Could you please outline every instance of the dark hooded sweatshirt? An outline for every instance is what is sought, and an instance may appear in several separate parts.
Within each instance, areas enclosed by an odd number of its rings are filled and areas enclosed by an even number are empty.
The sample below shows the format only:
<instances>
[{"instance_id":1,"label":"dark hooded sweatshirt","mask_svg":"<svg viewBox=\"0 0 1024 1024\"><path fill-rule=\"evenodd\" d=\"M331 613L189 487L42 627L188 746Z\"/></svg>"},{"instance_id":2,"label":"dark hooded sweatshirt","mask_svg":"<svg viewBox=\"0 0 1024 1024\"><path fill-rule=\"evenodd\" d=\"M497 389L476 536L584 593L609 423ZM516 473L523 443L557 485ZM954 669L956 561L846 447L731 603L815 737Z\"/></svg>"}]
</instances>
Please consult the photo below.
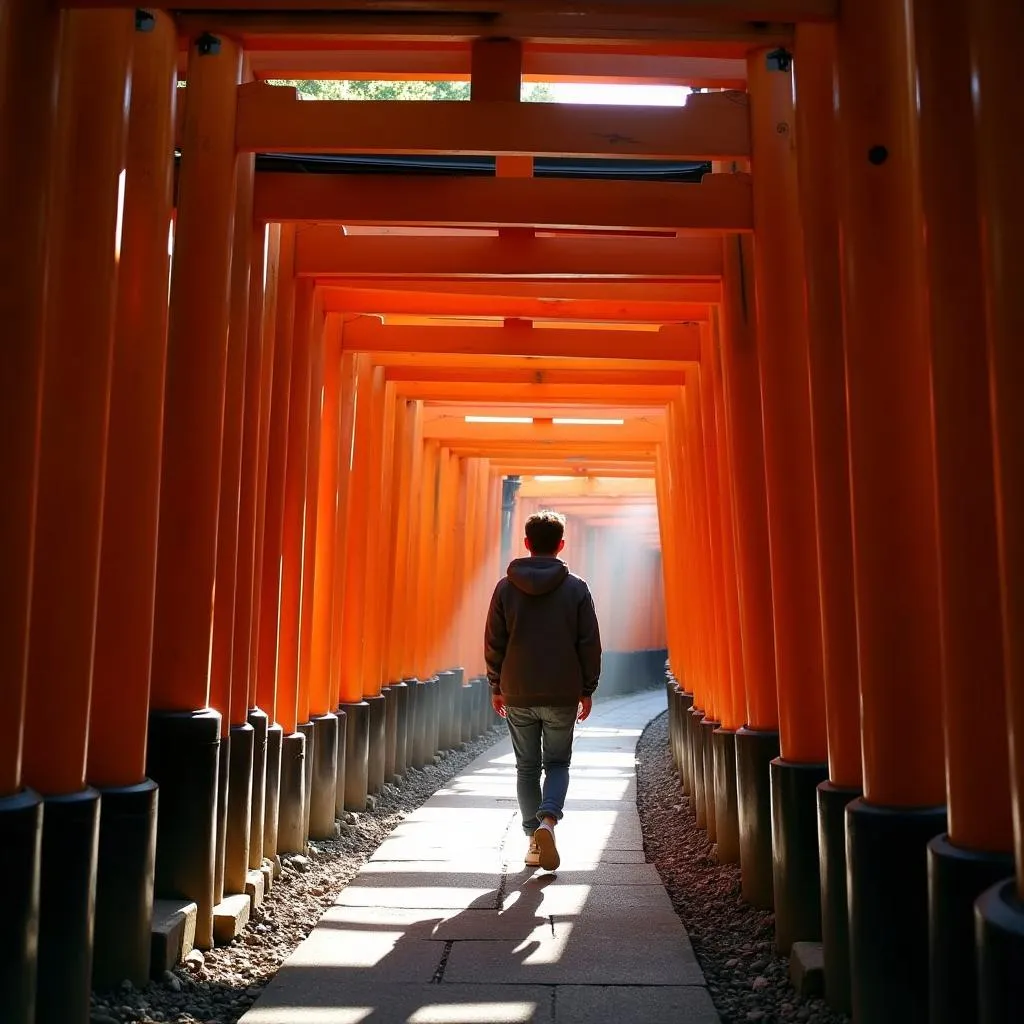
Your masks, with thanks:
<instances>
[{"instance_id":1,"label":"dark hooded sweatshirt","mask_svg":"<svg viewBox=\"0 0 1024 1024\"><path fill-rule=\"evenodd\" d=\"M491 691L503 696L507 705L515 707L550 706L576 707L581 697L592 695L598 684L601 666L601 643L594 601L585 581L569 572L565 563L556 557L534 556L512 560L505 577L497 583L489 606L485 634L485 658Z\"/></svg>"}]
</instances>

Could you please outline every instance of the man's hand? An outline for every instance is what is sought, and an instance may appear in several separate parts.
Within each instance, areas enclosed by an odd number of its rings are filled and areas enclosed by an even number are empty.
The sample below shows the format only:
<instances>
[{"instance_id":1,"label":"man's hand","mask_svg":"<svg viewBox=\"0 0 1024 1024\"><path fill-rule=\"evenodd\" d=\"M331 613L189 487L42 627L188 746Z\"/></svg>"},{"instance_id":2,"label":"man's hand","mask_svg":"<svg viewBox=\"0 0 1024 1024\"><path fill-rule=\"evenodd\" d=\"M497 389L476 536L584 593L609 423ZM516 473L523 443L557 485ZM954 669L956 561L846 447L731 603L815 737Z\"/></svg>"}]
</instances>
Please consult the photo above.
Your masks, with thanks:
<instances>
[{"instance_id":1,"label":"man's hand","mask_svg":"<svg viewBox=\"0 0 1024 1024\"><path fill-rule=\"evenodd\" d=\"M507 712L505 702L503 696L500 694L492 694L491 699L492 706L496 714L503 718L507 718Z\"/></svg>"},{"instance_id":2,"label":"man's hand","mask_svg":"<svg viewBox=\"0 0 1024 1024\"><path fill-rule=\"evenodd\" d=\"M593 701L591 696L585 696L581 698L577 720L581 722L585 721L591 713Z\"/></svg>"}]
</instances>

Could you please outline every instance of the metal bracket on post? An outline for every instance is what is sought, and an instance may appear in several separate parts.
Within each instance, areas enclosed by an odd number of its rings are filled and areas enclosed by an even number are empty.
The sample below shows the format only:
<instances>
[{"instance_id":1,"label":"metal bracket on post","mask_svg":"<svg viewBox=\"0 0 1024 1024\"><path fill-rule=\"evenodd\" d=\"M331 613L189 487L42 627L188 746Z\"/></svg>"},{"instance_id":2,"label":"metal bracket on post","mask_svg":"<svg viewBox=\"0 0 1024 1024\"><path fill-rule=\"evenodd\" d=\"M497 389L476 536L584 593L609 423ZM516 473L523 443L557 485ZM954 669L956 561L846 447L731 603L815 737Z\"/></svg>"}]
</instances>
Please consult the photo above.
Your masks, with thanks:
<instances>
[{"instance_id":1,"label":"metal bracket on post","mask_svg":"<svg viewBox=\"0 0 1024 1024\"><path fill-rule=\"evenodd\" d=\"M137 32L150 33L154 31L156 27L156 15L151 11L143 9L136 9L135 16L135 29Z\"/></svg>"},{"instance_id":2,"label":"metal bracket on post","mask_svg":"<svg viewBox=\"0 0 1024 1024\"><path fill-rule=\"evenodd\" d=\"M200 56L205 56L218 55L221 50L221 40L217 37L209 33L204 32L196 41L197 49Z\"/></svg>"},{"instance_id":3,"label":"metal bracket on post","mask_svg":"<svg viewBox=\"0 0 1024 1024\"><path fill-rule=\"evenodd\" d=\"M766 54L766 64L769 71L788 73L791 70L793 61L793 54L784 48L779 48Z\"/></svg>"}]
</instances>

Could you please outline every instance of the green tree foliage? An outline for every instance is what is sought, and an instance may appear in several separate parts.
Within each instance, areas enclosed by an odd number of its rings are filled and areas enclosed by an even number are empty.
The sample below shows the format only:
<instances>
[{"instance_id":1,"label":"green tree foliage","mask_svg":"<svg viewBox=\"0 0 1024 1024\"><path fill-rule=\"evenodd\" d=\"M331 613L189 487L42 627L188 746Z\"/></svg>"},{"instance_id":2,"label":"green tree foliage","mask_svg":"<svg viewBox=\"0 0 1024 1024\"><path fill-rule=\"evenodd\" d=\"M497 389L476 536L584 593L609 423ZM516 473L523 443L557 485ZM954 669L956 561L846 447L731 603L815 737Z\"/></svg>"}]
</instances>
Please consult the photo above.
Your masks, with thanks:
<instances>
[{"instance_id":1,"label":"green tree foliage","mask_svg":"<svg viewBox=\"0 0 1024 1024\"><path fill-rule=\"evenodd\" d=\"M357 80L275 80L268 84L295 87L303 98L314 100L376 100L465 101L470 99L470 86L468 82L446 81L379 81ZM526 102L552 102L553 98L550 88L544 83L524 83L521 99Z\"/></svg>"}]
</instances>

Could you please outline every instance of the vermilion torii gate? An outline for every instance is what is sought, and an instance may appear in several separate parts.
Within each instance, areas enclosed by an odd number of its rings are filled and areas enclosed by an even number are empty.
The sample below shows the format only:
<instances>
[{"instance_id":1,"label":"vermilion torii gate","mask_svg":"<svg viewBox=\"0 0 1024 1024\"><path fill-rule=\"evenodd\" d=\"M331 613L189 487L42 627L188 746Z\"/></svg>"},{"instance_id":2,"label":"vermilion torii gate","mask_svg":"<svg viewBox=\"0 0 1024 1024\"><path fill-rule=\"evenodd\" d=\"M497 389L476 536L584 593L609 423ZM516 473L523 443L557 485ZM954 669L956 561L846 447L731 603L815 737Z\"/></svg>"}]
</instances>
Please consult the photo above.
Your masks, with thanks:
<instances>
[{"instance_id":1,"label":"vermilion torii gate","mask_svg":"<svg viewBox=\"0 0 1024 1024\"><path fill-rule=\"evenodd\" d=\"M667 0L543 2L179 0L170 12L115 0L0 0L0 320L4 330L0 648L0 860L11 900L0 933L0 1017L21 1024L87 1021L89 987L149 976L154 896L194 906L198 946L235 934L276 855L297 852L390 778L489 725L478 640L480 612L499 565L503 476L648 480L658 511L528 480L518 514L548 496L567 505L588 572L608 579L608 531L635 531L629 589L642 609L621 643L668 652L674 752L701 823L741 866L745 898L775 910L777 948L823 940L829 999L861 1021L1012 1021L1024 1006L1024 743L1021 378L1022 114L1015 64L1024 11L996 0ZM280 174L256 169L261 154L493 156L494 175ZM469 103L301 103L276 77L469 79ZM520 104L522 80L671 82L706 89L677 109ZM707 162L702 182L591 179L585 160ZM575 157L577 181L534 175L549 157ZM466 423L487 409L531 423ZM604 416L622 424L548 424Z\"/></svg>"}]
</instances>

